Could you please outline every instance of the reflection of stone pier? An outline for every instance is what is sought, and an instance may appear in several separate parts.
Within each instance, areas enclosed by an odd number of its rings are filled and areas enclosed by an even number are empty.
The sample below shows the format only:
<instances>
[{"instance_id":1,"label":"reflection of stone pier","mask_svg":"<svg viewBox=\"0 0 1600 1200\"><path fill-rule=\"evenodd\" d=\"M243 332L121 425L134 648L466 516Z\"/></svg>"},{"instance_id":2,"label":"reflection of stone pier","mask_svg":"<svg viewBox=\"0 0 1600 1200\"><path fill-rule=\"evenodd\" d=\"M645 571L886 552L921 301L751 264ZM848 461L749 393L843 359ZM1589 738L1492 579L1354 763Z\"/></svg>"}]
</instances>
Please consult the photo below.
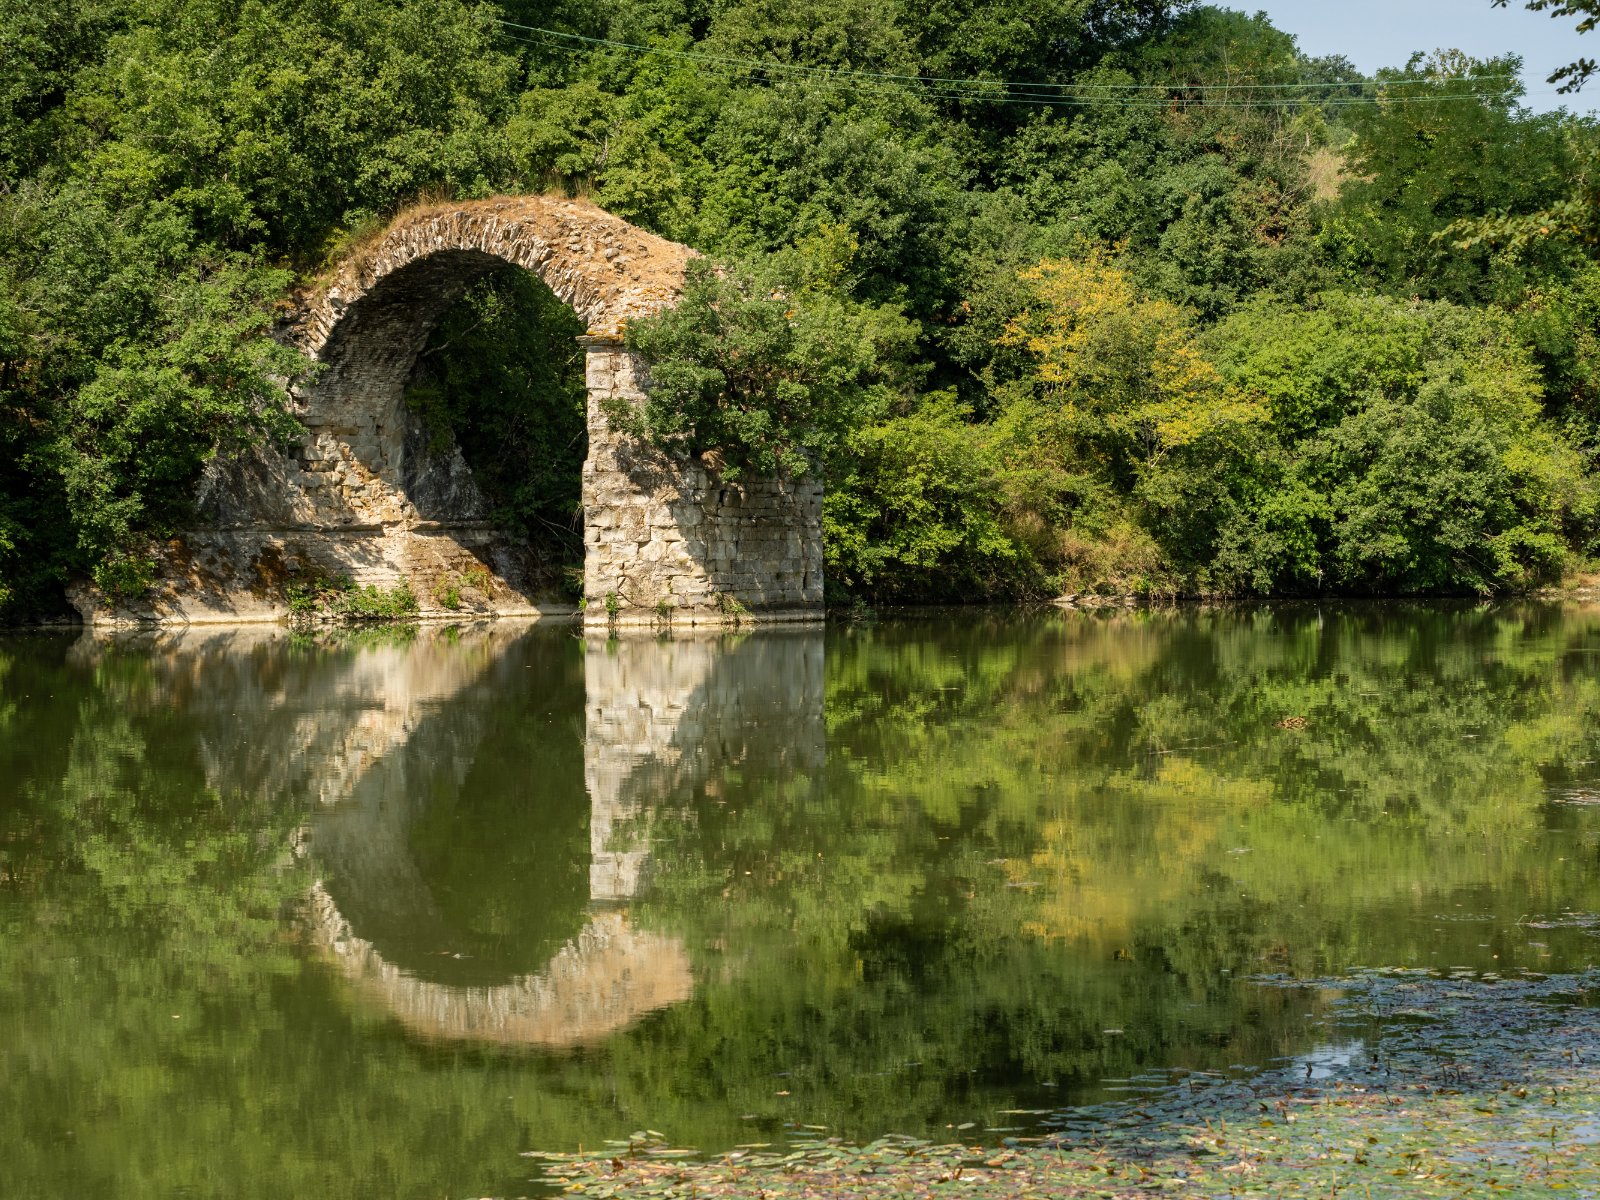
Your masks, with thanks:
<instances>
[{"instance_id":1,"label":"reflection of stone pier","mask_svg":"<svg viewBox=\"0 0 1600 1200\"><path fill-rule=\"evenodd\" d=\"M647 837L638 827L644 803L673 795L672 778L684 755L677 741L679 727L711 672L722 639L714 636L662 643L646 638L589 642L585 659L586 708L585 781L591 801L590 843L591 847L590 888L592 902L622 902L637 894L649 849Z\"/></svg>"},{"instance_id":2,"label":"reflection of stone pier","mask_svg":"<svg viewBox=\"0 0 1600 1200\"><path fill-rule=\"evenodd\" d=\"M694 992L690 960L679 938L634 928L626 903L650 884L652 821L663 810L685 811L695 792L727 767L785 778L800 770L819 777L823 759L821 635L816 631L589 641L578 665L570 638L505 621L472 626L299 639L265 627L83 639L78 656L111 655L123 644L148 656L156 684L136 700L182 706L199 716L199 755L209 782L226 804L252 805L297 797L311 809L296 852L310 855L319 875L306 907L308 937L358 997L420 1036L527 1045L571 1045L604 1037ZM461 829L482 829L493 840L500 826L472 823L485 796L505 797L524 819L512 844L530 851L515 861L527 875L478 909L462 908L450 885L485 876L481 845L459 837ZM568 740L525 743L537 747L570 747L565 756L517 758L530 714L507 703L537 694L539 727L567 712ZM477 914L504 910L526 937L484 957L452 952L483 933ZM581 765L573 717L584 706ZM499 775L482 776L482 761L501 764Z\"/></svg>"},{"instance_id":3,"label":"reflection of stone pier","mask_svg":"<svg viewBox=\"0 0 1600 1200\"><path fill-rule=\"evenodd\" d=\"M825 759L822 633L814 630L767 631L757 635L700 634L664 639L642 635L589 641L585 661L586 708L585 779L591 803L591 899L597 902L621 902L637 894L648 873L650 808L682 804L721 767L747 763L761 771L783 774L799 769L820 772Z\"/></svg>"}]
</instances>

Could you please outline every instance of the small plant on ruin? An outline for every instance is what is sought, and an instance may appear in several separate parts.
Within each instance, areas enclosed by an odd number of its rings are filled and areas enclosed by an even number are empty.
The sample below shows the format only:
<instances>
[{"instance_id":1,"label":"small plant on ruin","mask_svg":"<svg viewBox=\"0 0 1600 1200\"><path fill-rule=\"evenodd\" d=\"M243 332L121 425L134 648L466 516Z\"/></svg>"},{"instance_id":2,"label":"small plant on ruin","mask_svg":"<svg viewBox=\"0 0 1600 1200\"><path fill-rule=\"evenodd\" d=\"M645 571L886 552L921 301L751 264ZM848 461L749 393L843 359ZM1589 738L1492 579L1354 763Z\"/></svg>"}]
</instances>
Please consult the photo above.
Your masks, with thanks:
<instances>
[{"instance_id":1,"label":"small plant on ruin","mask_svg":"<svg viewBox=\"0 0 1600 1200\"><path fill-rule=\"evenodd\" d=\"M605 598L605 606L608 617L615 619L621 609L621 603L615 591L607 591Z\"/></svg>"},{"instance_id":2,"label":"small plant on ruin","mask_svg":"<svg viewBox=\"0 0 1600 1200\"><path fill-rule=\"evenodd\" d=\"M348 620L388 620L414 615L418 608L418 600L408 582L402 577L394 588L383 590L373 584L361 589L354 589L332 598L329 603L329 611Z\"/></svg>"},{"instance_id":3,"label":"small plant on ruin","mask_svg":"<svg viewBox=\"0 0 1600 1200\"><path fill-rule=\"evenodd\" d=\"M452 582L438 584L434 592L435 599L441 607L451 611L458 609L460 604L461 594L458 585Z\"/></svg>"},{"instance_id":4,"label":"small plant on ruin","mask_svg":"<svg viewBox=\"0 0 1600 1200\"><path fill-rule=\"evenodd\" d=\"M308 616L321 610L322 606L354 590L355 585L348 575L331 573L320 567L300 568L291 573L285 585L285 594L291 615Z\"/></svg>"},{"instance_id":5,"label":"small plant on ruin","mask_svg":"<svg viewBox=\"0 0 1600 1200\"><path fill-rule=\"evenodd\" d=\"M663 620L670 620L674 607L667 598L663 597L655 604L655 612L657 617Z\"/></svg>"},{"instance_id":6,"label":"small plant on ruin","mask_svg":"<svg viewBox=\"0 0 1600 1200\"><path fill-rule=\"evenodd\" d=\"M480 566L469 569L462 574L461 581L464 586L469 587L488 597L492 595L492 574L485 568Z\"/></svg>"},{"instance_id":7,"label":"small plant on ruin","mask_svg":"<svg viewBox=\"0 0 1600 1200\"><path fill-rule=\"evenodd\" d=\"M866 602L863 598L857 596L845 613L847 619L853 621L868 621L876 618L876 613Z\"/></svg>"}]
</instances>

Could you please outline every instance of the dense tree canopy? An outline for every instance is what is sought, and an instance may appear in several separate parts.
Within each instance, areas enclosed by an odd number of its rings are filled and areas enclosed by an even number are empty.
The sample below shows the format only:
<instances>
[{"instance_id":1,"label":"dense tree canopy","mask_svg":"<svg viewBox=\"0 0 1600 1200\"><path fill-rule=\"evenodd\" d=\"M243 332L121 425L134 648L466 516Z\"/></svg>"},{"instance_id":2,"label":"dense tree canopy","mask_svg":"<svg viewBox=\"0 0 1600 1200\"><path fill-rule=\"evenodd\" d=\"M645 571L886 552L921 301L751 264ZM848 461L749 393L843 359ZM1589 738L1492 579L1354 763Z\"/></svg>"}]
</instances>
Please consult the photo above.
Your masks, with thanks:
<instances>
[{"instance_id":1,"label":"dense tree canopy","mask_svg":"<svg viewBox=\"0 0 1600 1200\"><path fill-rule=\"evenodd\" d=\"M1583 235L1597 143L1591 119L1520 108L1517 59L1415 54L1371 79L1247 14L1178 0L965 0L933 6L896 0L514 0L494 7L449 0L0 1L0 601L12 619L58 607L64 580L89 573L110 591L137 590L147 540L183 524L204 462L292 432L281 388L307 366L269 337L277 306L413 197L563 190L703 252L724 268L692 285L690 304L630 331L660 382L635 431L717 454L730 470L820 472L827 478L830 584L838 594L913 600L1011 596L1099 586L1167 591L1490 591L1528 586L1583 565L1594 538L1595 361L1600 279ZM458 441L506 526L574 552L582 422L570 320L534 280L504 275L474 290L433 336L411 398L438 439Z\"/></svg>"}]
</instances>

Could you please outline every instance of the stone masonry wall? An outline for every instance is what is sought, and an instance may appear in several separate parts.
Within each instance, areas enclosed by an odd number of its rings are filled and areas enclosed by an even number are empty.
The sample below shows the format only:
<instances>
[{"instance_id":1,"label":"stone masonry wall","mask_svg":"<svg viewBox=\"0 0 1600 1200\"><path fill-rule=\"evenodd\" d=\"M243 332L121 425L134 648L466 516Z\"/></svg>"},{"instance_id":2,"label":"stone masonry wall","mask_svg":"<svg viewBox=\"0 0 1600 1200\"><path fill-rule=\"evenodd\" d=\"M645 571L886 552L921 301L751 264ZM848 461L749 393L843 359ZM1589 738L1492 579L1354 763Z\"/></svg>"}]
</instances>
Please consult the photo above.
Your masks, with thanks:
<instances>
[{"instance_id":1,"label":"stone masonry wall","mask_svg":"<svg viewBox=\"0 0 1600 1200\"><path fill-rule=\"evenodd\" d=\"M818 617L823 601L822 487L815 481L753 480L731 485L693 458L667 454L610 432L600 404L606 398L644 399L645 367L615 339L589 338L587 362L590 447L584 470L586 622L593 624L719 623L742 611L767 621Z\"/></svg>"}]
</instances>

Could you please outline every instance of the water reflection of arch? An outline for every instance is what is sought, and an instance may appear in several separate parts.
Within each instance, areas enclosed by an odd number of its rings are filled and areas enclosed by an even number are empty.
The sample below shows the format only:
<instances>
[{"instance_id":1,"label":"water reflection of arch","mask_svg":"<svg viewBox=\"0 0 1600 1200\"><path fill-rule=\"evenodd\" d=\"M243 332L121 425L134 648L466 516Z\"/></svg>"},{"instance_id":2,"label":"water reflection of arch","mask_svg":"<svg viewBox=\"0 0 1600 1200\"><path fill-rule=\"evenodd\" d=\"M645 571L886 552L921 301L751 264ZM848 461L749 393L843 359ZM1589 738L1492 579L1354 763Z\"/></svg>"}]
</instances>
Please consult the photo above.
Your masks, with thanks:
<instances>
[{"instance_id":1,"label":"water reflection of arch","mask_svg":"<svg viewBox=\"0 0 1600 1200\"><path fill-rule=\"evenodd\" d=\"M309 938L362 999L422 1036L561 1046L595 1039L691 992L687 957L677 940L634 930L620 912L587 912L587 870L569 932L534 971L453 983L409 951L420 945L459 943L461 934L435 896L408 835L417 820L460 793L507 696L565 688L574 721L582 701L582 654L562 632L532 630L524 623L497 622L446 629L402 629L297 637L280 628L259 627L85 637L75 652L84 665L131 653L142 661L147 685L129 699L178 709L197 732L198 753L211 785L230 806L272 805L287 797L303 798L312 810L296 845L321 874L305 905ZM586 843L588 817L577 744L562 810ZM453 963L456 976L470 975L473 963Z\"/></svg>"},{"instance_id":2,"label":"water reflection of arch","mask_svg":"<svg viewBox=\"0 0 1600 1200\"><path fill-rule=\"evenodd\" d=\"M589 640L583 656L584 768L590 854L587 920L540 971L494 985L451 986L391 960L379 948L388 938L447 941L449 932L403 836L428 800L415 782L456 754L448 786L465 783L467 748L460 715L516 683L517 669L463 682L448 701L449 720L419 719L402 749L378 759L344 797L324 807L312 821L312 848L339 884L312 890L311 925L347 978L410 1028L428 1035L527 1044L566 1045L595 1040L658 1008L689 998L694 986L687 954L679 939L632 929L625 906L647 882L649 812L679 803L723 765L745 765L784 776L805 769L819 776L824 757L821 635L817 632L775 632L745 639L715 636Z\"/></svg>"},{"instance_id":3,"label":"water reflection of arch","mask_svg":"<svg viewBox=\"0 0 1600 1200\"><path fill-rule=\"evenodd\" d=\"M323 796L309 823L309 847L324 877L311 891L308 915L313 939L359 994L416 1033L432 1037L537 1045L569 1045L594 1040L692 992L688 958L677 939L634 929L622 912L586 911L586 894L552 914L549 958L532 971L490 967L487 975L447 956L463 933L420 863L412 834L433 808L450 803L466 785L496 705L528 686L527 666L544 675L549 667L499 641L492 626L474 641L464 636L447 653L459 666L446 689L429 653L413 651L390 684L404 690L409 666L428 699L413 712L405 737L369 759L340 795ZM569 796L553 797L551 811L581 829L589 814L576 776ZM526 763L529 774L540 772L539 762ZM556 643L557 656L571 645ZM447 961L433 956L443 946Z\"/></svg>"},{"instance_id":4,"label":"water reflection of arch","mask_svg":"<svg viewBox=\"0 0 1600 1200\"><path fill-rule=\"evenodd\" d=\"M305 796L313 810L300 843L322 873L307 904L309 936L357 993L419 1035L517 1044L566 1045L595 1040L693 992L689 957L678 939L633 928L625 906L648 878L648 815L686 798L723 764L784 773L823 765L821 633L576 643L569 637L499 621L463 628L293 640L283 630L255 628L85 639L80 655L135 649L150 663L156 701L184 710L199 728L200 754L213 788L236 803L268 803L283 795ZM411 835L419 823L466 788L508 696L527 693L531 678L569 691L571 708L584 707L582 760L569 781L583 843L591 852L574 921L536 971L463 980L472 965L412 953L419 947L448 947L461 937L419 861ZM545 784L543 763L520 764L527 776Z\"/></svg>"}]
</instances>

